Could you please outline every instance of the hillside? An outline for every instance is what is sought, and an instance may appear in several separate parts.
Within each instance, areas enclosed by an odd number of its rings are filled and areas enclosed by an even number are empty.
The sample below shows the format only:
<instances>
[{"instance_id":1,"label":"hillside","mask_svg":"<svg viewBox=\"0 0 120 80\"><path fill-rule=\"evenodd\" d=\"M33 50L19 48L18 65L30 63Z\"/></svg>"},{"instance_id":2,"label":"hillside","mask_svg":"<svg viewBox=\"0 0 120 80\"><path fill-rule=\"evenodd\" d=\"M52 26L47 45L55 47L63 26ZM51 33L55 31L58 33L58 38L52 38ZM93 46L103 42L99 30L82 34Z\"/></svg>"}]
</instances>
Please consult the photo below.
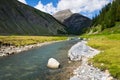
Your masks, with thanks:
<instances>
[{"instance_id":1,"label":"hillside","mask_svg":"<svg viewBox=\"0 0 120 80\"><path fill-rule=\"evenodd\" d=\"M111 3L110 3L103 8L101 9L103 10L101 10L99 15L94 17L93 20L92 26L91 27L93 28L90 28L90 32L93 33L102 33L100 32L107 33L117 33L115 32L120 33L120 31L118 31L120 28L120 0L115 0Z\"/></svg>"},{"instance_id":2,"label":"hillside","mask_svg":"<svg viewBox=\"0 0 120 80\"><path fill-rule=\"evenodd\" d=\"M86 30L86 28L90 27L91 23L91 20L88 18L82 15L77 13L73 13L69 10L62 10L64 11L60 11L56 13L53 15L54 17L65 25L66 25L66 29L68 33L69 34L73 34L78 35L84 33Z\"/></svg>"},{"instance_id":3,"label":"hillside","mask_svg":"<svg viewBox=\"0 0 120 80\"><path fill-rule=\"evenodd\" d=\"M0 35L55 35L62 34L66 32L63 25L56 20L55 18L48 14L40 11L36 9L24 4L19 2L16 0L0 0Z\"/></svg>"}]
</instances>

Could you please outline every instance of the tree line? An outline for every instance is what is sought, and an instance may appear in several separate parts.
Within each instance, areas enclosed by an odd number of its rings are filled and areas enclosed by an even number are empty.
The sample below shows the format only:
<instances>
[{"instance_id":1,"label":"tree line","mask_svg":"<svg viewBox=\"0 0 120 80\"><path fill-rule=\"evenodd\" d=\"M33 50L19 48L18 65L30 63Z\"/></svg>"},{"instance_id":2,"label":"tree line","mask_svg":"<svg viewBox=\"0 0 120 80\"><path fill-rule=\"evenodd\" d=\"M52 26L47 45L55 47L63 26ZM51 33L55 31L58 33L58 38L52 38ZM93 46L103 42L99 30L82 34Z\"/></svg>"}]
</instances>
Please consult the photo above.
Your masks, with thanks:
<instances>
[{"instance_id":1,"label":"tree line","mask_svg":"<svg viewBox=\"0 0 120 80\"><path fill-rule=\"evenodd\" d=\"M115 22L119 22L120 20L120 0L115 0L111 3L110 3L104 7L102 9L100 12L100 14L95 16L94 18L93 16L93 21L92 26L94 26L101 25L102 27L101 26L102 29L100 30L103 30L107 28L113 27L115 24Z\"/></svg>"}]
</instances>

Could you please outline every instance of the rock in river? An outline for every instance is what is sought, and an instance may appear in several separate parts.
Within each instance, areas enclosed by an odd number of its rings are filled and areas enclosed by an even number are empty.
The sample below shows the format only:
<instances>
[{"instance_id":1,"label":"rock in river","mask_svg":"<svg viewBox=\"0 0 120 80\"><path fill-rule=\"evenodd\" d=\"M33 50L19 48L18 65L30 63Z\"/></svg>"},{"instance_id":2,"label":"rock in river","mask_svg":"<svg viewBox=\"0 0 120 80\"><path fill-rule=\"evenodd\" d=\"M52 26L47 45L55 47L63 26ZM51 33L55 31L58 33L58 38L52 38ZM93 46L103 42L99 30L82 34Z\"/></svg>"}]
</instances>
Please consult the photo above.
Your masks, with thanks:
<instances>
[{"instance_id":1,"label":"rock in river","mask_svg":"<svg viewBox=\"0 0 120 80\"><path fill-rule=\"evenodd\" d=\"M48 61L47 67L50 68L54 68L52 69L59 68L60 64L56 59L52 58L51 57Z\"/></svg>"}]
</instances>

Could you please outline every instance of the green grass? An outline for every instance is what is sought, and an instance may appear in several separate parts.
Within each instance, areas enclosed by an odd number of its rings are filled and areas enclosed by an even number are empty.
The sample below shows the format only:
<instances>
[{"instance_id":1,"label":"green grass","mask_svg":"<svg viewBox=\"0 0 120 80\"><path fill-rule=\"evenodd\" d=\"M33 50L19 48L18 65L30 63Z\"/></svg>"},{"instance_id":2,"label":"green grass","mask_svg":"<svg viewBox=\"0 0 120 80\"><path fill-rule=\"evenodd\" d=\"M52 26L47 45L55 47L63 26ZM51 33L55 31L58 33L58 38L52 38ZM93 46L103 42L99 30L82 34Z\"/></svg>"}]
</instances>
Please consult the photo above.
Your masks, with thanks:
<instances>
[{"instance_id":1,"label":"green grass","mask_svg":"<svg viewBox=\"0 0 120 80\"><path fill-rule=\"evenodd\" d=\"M33 44L45 42L51 41L64 40L68 38L64 36L0 36L0 42L4 43L8 43L16 46L21 46Z\"/></svg>"},{"instance_id":2,"label":"green grass","mask_svg":"<svg viewBox=\"0 0 120 80\"><path fill-rule=\"evenodd\" d=\"M95 48L102 51L101 52L101 53L97 55L93 58L88 61L91 62L92 62L94 66L100 68L101 70L105 70L108 69L113 77L118 78L116 79L120 80L120 34L108 34L110 35L106 34L102 35L104 34L99 34L97 35L84 35L81 37L90 38L89 42L88 40L88 45L90 45L90 46ZM103 64L105 65L100 65Z\"/></svg>"},{"instance_id":3,"label":"green grass","mask_svg":"<svg viewBox=\"0 0 120 80\"><path fill-rule=\"evenodd\" d=\"M104 29L101 33L104 34L115 34L120 33L120 22L116 22L115 26L113 27Z\"/></svg>"}]
</instances>

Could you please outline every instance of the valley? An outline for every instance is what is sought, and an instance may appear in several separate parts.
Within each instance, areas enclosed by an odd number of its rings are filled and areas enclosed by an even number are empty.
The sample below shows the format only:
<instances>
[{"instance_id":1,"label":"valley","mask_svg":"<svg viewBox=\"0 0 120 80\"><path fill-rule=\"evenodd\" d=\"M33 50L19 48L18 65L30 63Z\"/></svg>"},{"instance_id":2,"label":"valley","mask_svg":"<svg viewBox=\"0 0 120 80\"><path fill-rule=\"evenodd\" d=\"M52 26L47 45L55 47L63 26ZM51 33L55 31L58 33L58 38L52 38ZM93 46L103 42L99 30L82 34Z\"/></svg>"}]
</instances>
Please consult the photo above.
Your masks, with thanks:
<instances>
[{"instance_id":1,"label":"valley","mask_svg":"<svg viewBox=\"0 0 120 80\"><path fill-rule=\"evenodd\" d=\"M24 4L16 0L0 0L0 80L120 80L120 13L120 0L114 0L105 4L101 9L98 14L96 14L91 18L85 16L88 15L92 15L92 11L90 14L81 15L84 13L76 13L74 9L78 3L71 9L67 8L59 10L58 11L56 7L52 10L56 10L54 14L50 14L37 9L26 4ZM49 69L47 66L47 62L49 58L54 58L59 61L60 65L58 69ZM53 7L51 2L47 7L50 7L51 11L52 11L51 7ZM82 6L81 9L85 10L89 7ZM42 9L46 8L41 3ZM67 4L63 7L68 6ZM39 4L42 2L40 0ZM72 48L75 46L73 50ZM79 10L79 8L76 9Z\"/></svg>"}]
</instances>

